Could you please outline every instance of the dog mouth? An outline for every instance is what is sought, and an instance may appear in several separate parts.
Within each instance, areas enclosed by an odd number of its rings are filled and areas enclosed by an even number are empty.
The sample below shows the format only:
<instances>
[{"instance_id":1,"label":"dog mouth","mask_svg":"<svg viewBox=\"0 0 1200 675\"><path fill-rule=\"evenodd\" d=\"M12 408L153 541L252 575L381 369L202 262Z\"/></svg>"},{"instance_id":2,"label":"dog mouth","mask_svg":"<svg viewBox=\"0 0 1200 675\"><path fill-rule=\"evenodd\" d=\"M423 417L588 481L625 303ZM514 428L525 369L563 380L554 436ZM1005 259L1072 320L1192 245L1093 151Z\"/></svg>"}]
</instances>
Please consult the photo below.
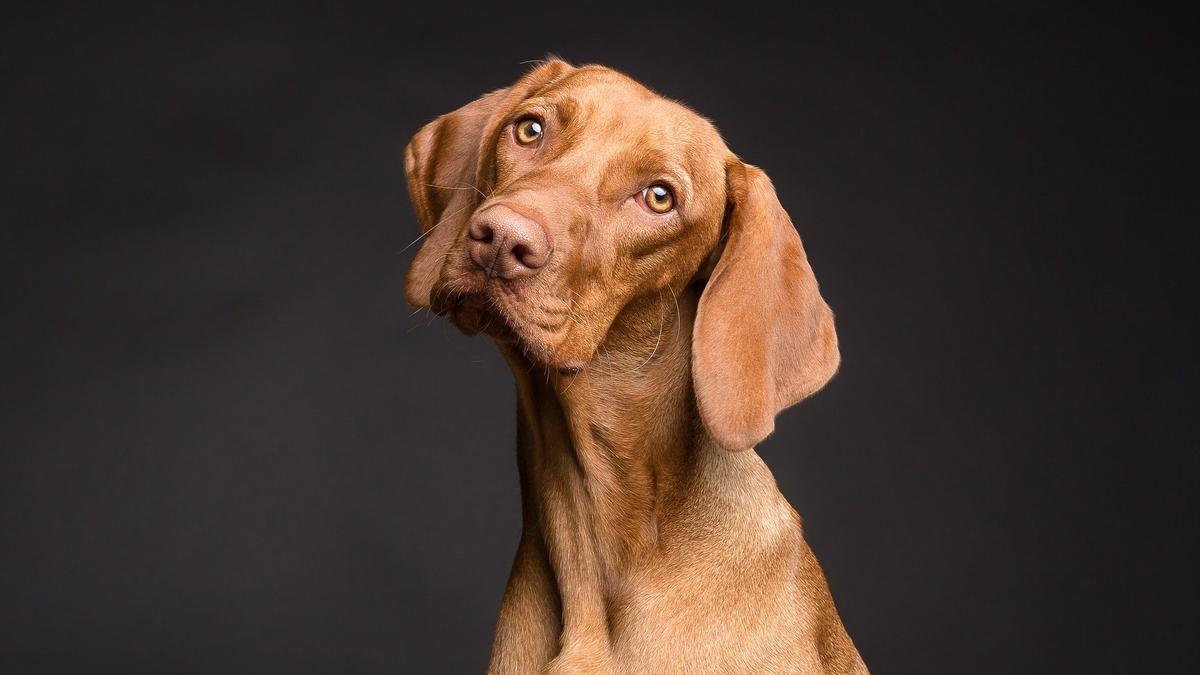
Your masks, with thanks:
<instances>
[{"instance_id":1,"label":"dog mouth","mask_svg":"<svg viewBox=\"0 0 1200 675\"><path fill-rule=\"evenodd\" d=\"M504 284L486 283L481 285L471 284L447 284L435 289L431 296L430 308L434 313L447 318L466 335L486 334L500 343L518 347L531 361L562 372L577 373L583 366L575 361L561 363L555 356L556 349L564 340L570 328L572 314L569 302L541 296L539 303L527 299L523 293Z\"/></svg>"},{"instance_id":2,"label":"dog mouth","mask_svg":"<svg viewBox=\"0 0 1200 675\"><path fill-rule=\"evenodd\" d=\"M519 337L516 331L510 326L509 321L486 293L480 292L461 293L448 290L432 295L430 308L435 314L446 317L454 325L467 335L485 334L499 341L509 343L518 341Z\"/></svg>"}]
</instances>

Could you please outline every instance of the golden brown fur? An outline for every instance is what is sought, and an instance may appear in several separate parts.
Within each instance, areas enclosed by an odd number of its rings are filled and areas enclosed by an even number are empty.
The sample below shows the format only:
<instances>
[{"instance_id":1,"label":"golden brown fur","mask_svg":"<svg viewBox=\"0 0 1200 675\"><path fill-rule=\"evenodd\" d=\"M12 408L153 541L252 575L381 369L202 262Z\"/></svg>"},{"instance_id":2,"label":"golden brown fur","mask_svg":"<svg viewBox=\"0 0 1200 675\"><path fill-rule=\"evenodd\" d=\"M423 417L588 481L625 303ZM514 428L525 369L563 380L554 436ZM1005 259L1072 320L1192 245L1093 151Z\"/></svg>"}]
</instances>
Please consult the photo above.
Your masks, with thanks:
<instances>
[{"instance_id":1,"label":"golden brown fur","mask_svg":"<svg viewBox=\"0 0 1200 675\"><path fill-rule=\"evenodd\" d=\"M838 367L838 349L832 314L821 297L799 238L764 173L733 156L709 121L610 69L550 60L507 87L439 118L419 131L405 152L411 199L426 237L406 277L409 302L446 314L464 331L494 336L518 381L518 449L524 524L495 635L489 673L863 672L867 670L841 624L818 563L802 537L801 523L752 447L773 431L775 414L822 387ZM505 279L471 253L468 229L488 212L535 224L532 246L545 246L545 264ZM642 189L655 181L670 185L677 207L668 214L652 213L639 201ZM515 141L513 124L531 113L546 127L536 147Z\"/></svg>"}]
</instances>

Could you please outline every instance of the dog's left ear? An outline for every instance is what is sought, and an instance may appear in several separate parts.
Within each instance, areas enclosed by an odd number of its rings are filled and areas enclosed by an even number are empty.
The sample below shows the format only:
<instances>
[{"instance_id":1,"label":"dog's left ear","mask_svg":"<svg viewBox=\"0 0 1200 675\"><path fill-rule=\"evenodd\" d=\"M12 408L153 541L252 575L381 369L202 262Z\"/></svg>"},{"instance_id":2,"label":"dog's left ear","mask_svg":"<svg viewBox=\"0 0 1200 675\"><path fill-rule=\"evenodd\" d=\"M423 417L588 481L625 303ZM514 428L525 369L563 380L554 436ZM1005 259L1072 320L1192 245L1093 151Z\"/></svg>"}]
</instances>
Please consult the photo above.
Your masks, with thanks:
<instances>
[{"instance_id":1,"label":"dog's left ear","mask_svg":"<svg viewBox=\"0 0 1200 675\"><path fill-rule=\"evenodd\" d=\"M430 293L454 239L462 235L462 228L473 212L481 195L491 190L480 175L480 167L487 164L486 155L494 145L496 134L508 111L533 93L573 70L572 65L556 58L549 58L510 86L490 93L427 124L415 134L405 149L405 167L410 198L425 239L408 272L406 279L406 298L415 307L427 307L430 301Z\"/></svg>"},{"instance_id":2,"label":"dog's left ear","mask_svg":"<svg viewBox=\"0 0 1200 675\"><path fill-rule=\"evenodd\" d=\"M727 163L727 217L724 248L701 295L693 335L693 378L700 416L710 436L726 450L747 450L773 432L775 415L823 387L837 370L840 358L832 311L822 298L800 238L764 172L733 157Z\"/></svg>"}]
</instances>

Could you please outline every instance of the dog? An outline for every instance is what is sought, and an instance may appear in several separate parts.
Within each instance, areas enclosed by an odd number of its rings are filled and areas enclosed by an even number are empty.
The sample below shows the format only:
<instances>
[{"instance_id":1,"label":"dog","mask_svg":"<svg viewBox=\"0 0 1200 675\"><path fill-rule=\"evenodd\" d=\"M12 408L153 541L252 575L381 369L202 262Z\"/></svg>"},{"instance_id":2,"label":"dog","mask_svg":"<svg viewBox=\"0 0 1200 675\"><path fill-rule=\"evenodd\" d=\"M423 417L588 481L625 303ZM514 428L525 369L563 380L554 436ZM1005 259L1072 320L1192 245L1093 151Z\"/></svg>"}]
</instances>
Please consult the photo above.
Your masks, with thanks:
<instances>
[{"instance_id":1,"label":"dog","mask_svg":"<svg viewBox=\"0 0 1200 675\"><path fill-rule=\"evenodd\" d=\"M610 68L544 61L510 86L490 93L422 127L404 150L408 189L424 240L405 277L408 303L447 316L462 332L494 337L517 380L517 445L524 522L495 631L488 673L867 673L867 669L841 622L819 564L803 538L801 521L752 447L772 433L776 414L821 389L838 368L840 357L832 312L823 299L796 230L764 172L734 156L710 121Z\"/></svg>"}]
</instances>

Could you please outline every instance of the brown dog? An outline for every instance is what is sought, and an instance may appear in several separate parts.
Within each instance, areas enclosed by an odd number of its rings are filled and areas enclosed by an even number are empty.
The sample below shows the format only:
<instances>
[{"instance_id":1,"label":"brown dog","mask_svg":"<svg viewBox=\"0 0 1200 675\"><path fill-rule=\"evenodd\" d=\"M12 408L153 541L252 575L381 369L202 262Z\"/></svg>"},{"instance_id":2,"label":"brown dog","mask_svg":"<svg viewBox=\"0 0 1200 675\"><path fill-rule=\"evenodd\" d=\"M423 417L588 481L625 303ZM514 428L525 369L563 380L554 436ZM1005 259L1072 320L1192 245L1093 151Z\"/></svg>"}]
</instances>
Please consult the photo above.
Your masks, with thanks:
<instances>
[{"instance_id":1,"label":"brown dog","mask_svg":"<svg viewBox=\"0 0 1200 675\"><path fill-rule=\"evenodd\" d=\"M801 521L752 447L773 431L775 414L822 388L838 367L839 355L832 314L822 298L799 238L764 172L737 159L707 120L611 69L550 60L505 89L495 91L423 127L405 150L409 193L426 239L407 275L408 302L446 315L466 333L485 332L496 339L516 378L523 530L498 620L489 673L570 672L859 673L867 671L840 620L818 563L802 537Z\"/></svg>"}]
</instances>

